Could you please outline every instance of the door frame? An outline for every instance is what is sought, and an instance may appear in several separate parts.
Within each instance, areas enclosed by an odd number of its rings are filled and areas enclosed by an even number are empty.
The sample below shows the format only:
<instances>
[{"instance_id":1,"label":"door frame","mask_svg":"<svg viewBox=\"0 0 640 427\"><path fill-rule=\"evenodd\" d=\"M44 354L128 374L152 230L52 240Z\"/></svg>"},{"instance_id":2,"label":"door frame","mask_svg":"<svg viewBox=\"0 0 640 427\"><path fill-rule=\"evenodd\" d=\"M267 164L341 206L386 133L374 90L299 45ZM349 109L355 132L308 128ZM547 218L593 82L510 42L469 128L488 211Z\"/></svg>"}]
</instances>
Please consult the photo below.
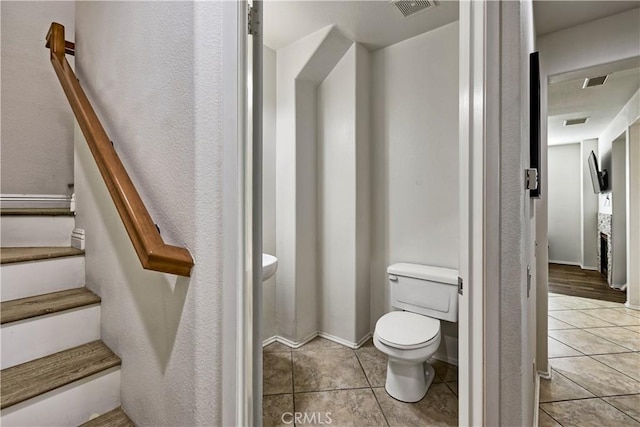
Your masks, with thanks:
<instances>
[{"instance_id":1,"label":"door frame","mask_svg":"<svg viewBox=\"0 0 640 427\"><path fill-rule=\"evenodd\" d=\"M499 305L497 287L499 280L499 167L499 126L497 101L499 92L499 5L495 2L460 2L459 28L460 42L460 117L459 121L460 177L459 205L460 217L459 274L464 286L459 305L459 425L497 425L499 406L498 350L497 335L487 331L499 331ZM247 0L239 0L237 4L238 131L240 229L239 260L237 303L235 425L262 425L262 392L261 283L259 273L261 269L261 251L261 112L251 112L251 108L261 104L261 67L261 49L251 49L252 44L262 43L262 38L247 35ZM260 51L259 69L249 73L251 59L256 60L256 50ZM243 83L250 80L260 88L251 95ZM262 22L262 0L252 0Z\"/></svg>"}]
</instances>

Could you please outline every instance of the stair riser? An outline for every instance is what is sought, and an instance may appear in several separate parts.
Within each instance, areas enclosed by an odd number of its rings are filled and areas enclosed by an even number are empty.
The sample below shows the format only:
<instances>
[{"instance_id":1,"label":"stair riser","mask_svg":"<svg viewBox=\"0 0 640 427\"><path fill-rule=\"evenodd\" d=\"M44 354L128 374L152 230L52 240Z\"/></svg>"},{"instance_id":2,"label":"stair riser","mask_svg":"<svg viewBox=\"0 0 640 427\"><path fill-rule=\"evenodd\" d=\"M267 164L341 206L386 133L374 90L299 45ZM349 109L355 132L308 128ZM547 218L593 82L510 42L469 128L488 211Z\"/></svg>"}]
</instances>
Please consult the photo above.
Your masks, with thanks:
<instances>
[{"instance_id":1,"label":"stair riser","mask_svg":"<svg viewBox=\"0 0 640 427\"><path fill-rule=\"evenodd\" d=\"M3 216L1 222L1 237L0 242L2 247L23 247L46 246L70 246L71 240L71 235L74 228L75 218L70 216Z\"/></svg>"},{"instance_id":2,"label":"stair riser","mask_svg":"<svg viewBox=\"0 0 640 427\"><path fill-rule=\"evenodd\" d=\"M5 409L0 412L3 427L16 426L76 426L88 421L90 416L97 413L104 413L120 405L120 389L121 375L119 366L41 395Z\"/></svg>"},{"instance_id":3,"label":"stair riser","mask_svg":"<svg viewBox=\"0 0 640 427\"><path fill-rule=\"evenodd\" d=\"M24 320L3 325L0 329L1 355L1 369L3 369L23 363L83 344L100 339L100 305L94 305Z\"/></svg>"},{"instance_id":4,"label":"stair riser","mask_svg":"<svg viewBox=\"0 0 640 427\"><path fill-rule=\"evenodd\" d=\"M85 267L84 256L76 256L20 263L3 264L0 268L1 284L1 302L80 287L84 286L85 278Z\"/></svg>"}]
</instances>

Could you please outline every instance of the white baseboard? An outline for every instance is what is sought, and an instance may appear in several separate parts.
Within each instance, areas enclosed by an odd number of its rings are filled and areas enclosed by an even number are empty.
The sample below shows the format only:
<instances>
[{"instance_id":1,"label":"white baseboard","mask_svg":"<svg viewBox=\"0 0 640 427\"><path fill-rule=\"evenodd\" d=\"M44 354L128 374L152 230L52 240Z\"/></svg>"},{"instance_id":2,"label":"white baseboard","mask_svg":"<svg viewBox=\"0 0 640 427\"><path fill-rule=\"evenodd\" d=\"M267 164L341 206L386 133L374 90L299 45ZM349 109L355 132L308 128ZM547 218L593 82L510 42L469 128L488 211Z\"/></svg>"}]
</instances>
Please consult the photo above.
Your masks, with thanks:
<instances>
[{"instance_id":1,"label":"white baseboard","mask_svg":"<svg viewBox=\"0 0 640 427\"><path fill-rule=\"evenodd\" d=\"M552 377L551 370L545 372L541 371L538 371L538 376L543 379L547 380L551 380Z\"/></svg>"},{"instance_id":2,"label":"white baseboard","mask_svg":"<svg viewBox=\"0 0 640 427\"><path fill-rule=\"evenodd\" d=\"M323 332L318 332L318 336L350 348L353 349L357 349L361 347L372 335L371 333L367 333L366 335L357 342L352 342L330 334Z\"/></svg>"},{"instance_id":3,"label":"white baseboard","mask_svg":"<svg viewBox=\"0 0 640 427\"><path fill-rule=\"evenodd\" d=\"M33 209L42 208L70 208L71 196L63 195L46 195L24 194L0 194L0 206L3 208L29 208Z\"/></svg>"},{"instance_id":4,"label":"white baseboard","mask_svg":"<svg viewBox=\"0 0 640 427\"><path fill-rule=\"evenodd\" d=\"M432 358L449 364L454 366L458 366L459 362L457 358L440 353L442 352L437 352Z\"/></svg>"},{"instance_id":5,"label":"white baseboard","mask_svg":"<svg viewBox=\"0 0 640 427\"><path fill-rule=\"evenodd\" d=\"M628 308L634 310L640 311L640 306L633 305L631 304L627 301L624 305Z\"/></svg>"},{"instance_id":6,"label":"white baseboard","mask_svg":"<svg viewBox=\"0 0 640 427\"><path fill-rule=\"evenodd\" d=\"M76 228L72 231L71 238L71 247L82 250L86 249L85 248L85 230L83 229Z\"/></svg>"},{"instance_id":7,"label":"white baseboard","mask_svg":"<svg viewBox=\"0 0 640 427\"><path fill-rule=\"evenodd\" d=\"M548 263L553 264L569 265L574 266L582 267L580 262L573 262L557 260L549 260Z\"/></svg>"},{"instance_id":8,"label":"white baseboard","mask_svg":"<svg viewBox=\"0 0 640 427\"><path fill-rule=\"evenodd\" d=\"M580 265L581 269L586 270L595 271L599 271L599 268L590 266L585 266L581 264Z\"/></svg>"},{"instance_id":9,"label":"white baseboard","mask_svg":"<svg viewBox=\"0 0 640 427\"><path fill-rule=\"evenodd\" d=\"M299 341L293 341L276 335L263 340L263 348L274 342L278 342L291 348L296 349L301 347L315 338L319 336L331 341L353 349L359 349L372 335L370 332L357 342L351 342L324 332L316 331Z\"/></svg>"}]
</instances>

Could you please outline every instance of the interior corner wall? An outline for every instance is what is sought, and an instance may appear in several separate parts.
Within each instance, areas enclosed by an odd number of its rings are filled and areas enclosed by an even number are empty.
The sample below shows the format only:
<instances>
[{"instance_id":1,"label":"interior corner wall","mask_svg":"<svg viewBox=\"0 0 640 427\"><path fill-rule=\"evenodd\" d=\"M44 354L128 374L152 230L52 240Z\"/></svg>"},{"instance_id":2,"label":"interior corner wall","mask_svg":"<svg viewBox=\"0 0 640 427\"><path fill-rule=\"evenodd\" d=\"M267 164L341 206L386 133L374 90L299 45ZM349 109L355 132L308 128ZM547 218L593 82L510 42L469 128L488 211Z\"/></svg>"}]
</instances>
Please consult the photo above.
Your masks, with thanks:
<instances>
[{"instance_id":1,"label":"interior corner wall","mask_svg":"<svg viewBox=\"0 0 640 427\"><path fill-rule=\"evenodd\" d=\"M44 47L44 38L52 22L57 22L65 26L66 40L74 41L75 1L3 1L0 9L1 19L1 90L2 94L1 127L2 152L1 161L1 194L70 195L74 190L67 185L73 184L73 163L74 119L71 109L49 60L49 52ZM68 61L73 65L73 57L67 56Z\"/></svg>"},{"instance_id":2,"label":"interior corner wall","mask_svg":"<svg viewBox=\"0 0 640 427\"><path fill-rule=\"evenodd\" d=\"M360 45L354 43L318 88L318 138L317 143L318 155L319 267L319 289L321 297L320 331L355 345L369 334L368 234L369 199L368 152L368 88L369 52Z\"/></svg>"},{"instance_id":3,"label":"interior corner wall","mask_svg":"<svg viewBox=\"0 0 640 427\"><path fill-rule=\"evenodd\" d=\"M581 154L580 143L551 146L548 150L548 191L549 221L548 231L549 243L549 260L556 263L578 265L582 262L581 195L581 182L583 174L581 168Z\"/></svg>"},{"instance_id":4,"label":"interior corner wall","mask_svg":"<svg viewBox=\"0 0 640 427\"><path fill-rule=\"evenodd\" d=\"M299 336L296 326L300 324L299 313L297 303L298 297L315 301L318 296L315 288L310 290L303 286L306 282L297 264L300 257L306 255L299 252L297 235L299 214L297 204L302 188L298 186L297 141L296 114L297 98L296 78L300 72L332 29L328 27L320 30L278 51L276 71L277 77L276 158L276 255L279 261L276 282L275 312L276 316L276 331L279 336L296 342L306 337ZM311 321L316 322L315 311L304 317L311 317ZM315 88L312 93L315 100Z\"/></svg>"},{"instance_id":5,"label":"interior corner wall","mask_svg":"<svg viewBox=\"0 0 640 427\"><path fill-rule=\"evenodd\" d=\"M598 153L598 143L597 139L582 140L581 147L580 159L582 175L581 184L581 251L581 267L585 269L597 269L598 225L597 219L598 209L598 196L593 190L588 162L588 158L591 152Z\"/></svg>"},{"instance_id":6,"label":"interior corner wall","mask_svg":"<svg viewBox=\"0 0 640 427\"><path fill-rule=\"evenodd\" d=\"M263 52L263 207L263 252L272 255L276 255L276 178L276 98L277 94L276 75L276 52L264 45ZM277 273L263 284L263 340L275 336L275 293Z\"/></svg>"},{"instance_id":7,"label":"interior corner wall","mask_svg":"<svg viewBox=\"0 0 640 427\"><path fill-rule=\"evenodd\" d=\"M458 267L458 129L459 103L458 54L459 24L455 22L372 53L371 132L372 145L371 196L372 215L371 236L371 310L370 328L373 332L377 319L390 310L387 292L387 266L399 262L407 262L453 268ZM457 324L443 340L441 356L455 363L457 359Z\"/></svg>"},{"instance_id":8,"label":"interior corner wall","mask_svg":"<svg viewBox=\"0 0 640 427\"><path fill-rule=\"evenodd\" d=\"M80 130L76 126L75 141L77 213L76 225L86 231L86 286L101 296L101 338L122 360L121 400L123 408L137 425L222 425L223 391L223 309L234 319L235 309L222 304L226 281L237 267L226 261L225 252L235 253L233 219L236 215L233 193L227 187L237 174L236 159L231 148L223 144L224 122L232 132L237 129L232 117L224 116L225 90L235 99L237 89L231 77L224 87L223 37L224 31L206 31L209 27L223 28L223 4L218 2L78 2L76 6L76 69L79 79L150 213L168 243L187 247L196 261L190 278L143 270ZM225 209L229 209L235 216L227 218ZM229 286L235 288L235 282L229 279Z\"/></svg>"}]
</instances>

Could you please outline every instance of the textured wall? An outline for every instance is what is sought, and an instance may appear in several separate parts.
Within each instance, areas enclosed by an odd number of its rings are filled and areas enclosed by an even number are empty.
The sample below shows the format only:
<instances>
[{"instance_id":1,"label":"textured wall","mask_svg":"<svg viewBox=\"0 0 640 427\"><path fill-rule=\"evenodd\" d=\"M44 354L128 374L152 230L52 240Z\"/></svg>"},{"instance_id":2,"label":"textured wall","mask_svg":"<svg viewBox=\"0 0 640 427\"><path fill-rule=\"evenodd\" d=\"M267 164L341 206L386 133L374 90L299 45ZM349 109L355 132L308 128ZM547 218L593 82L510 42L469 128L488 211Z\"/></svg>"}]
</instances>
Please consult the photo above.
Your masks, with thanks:
<instances>
[{"instance_id":1,"label":"textured wall","mask_svg":"<svg viewBox=\"0 0 640 427\"><path fill-rule=\"evenodd\" d=\"M44 47L44 39L53 20L65 26L67 40L74 41L74 24L75 2L48 2L3 1L1 9L1 84L2 98L1 119L2 123L1 194L51 194L62 195L72 193L67 184L73 183L73 115L49 60L49 53Z\"/></svg>"},{"instance_id":2,"label":"textured wall","mask_svg":"<svg viewBox=\"0 0 640 427\"><path fill-rule=\"evenodd\" d=\"M187 246L196 260L191 279L142 270L131 244L80 132L76 129L76 188L78 199L77 225L86 230L87 286L102 297L102 338L122 359L122 405L137 425L220 425L222 409L222 348L221 343L223 271L222 154L222 32L209 30L223 25L221 3L109 2L79 2L76 9L77 74L131 176L167 243Z\"/></svg>"}]
</instances>

